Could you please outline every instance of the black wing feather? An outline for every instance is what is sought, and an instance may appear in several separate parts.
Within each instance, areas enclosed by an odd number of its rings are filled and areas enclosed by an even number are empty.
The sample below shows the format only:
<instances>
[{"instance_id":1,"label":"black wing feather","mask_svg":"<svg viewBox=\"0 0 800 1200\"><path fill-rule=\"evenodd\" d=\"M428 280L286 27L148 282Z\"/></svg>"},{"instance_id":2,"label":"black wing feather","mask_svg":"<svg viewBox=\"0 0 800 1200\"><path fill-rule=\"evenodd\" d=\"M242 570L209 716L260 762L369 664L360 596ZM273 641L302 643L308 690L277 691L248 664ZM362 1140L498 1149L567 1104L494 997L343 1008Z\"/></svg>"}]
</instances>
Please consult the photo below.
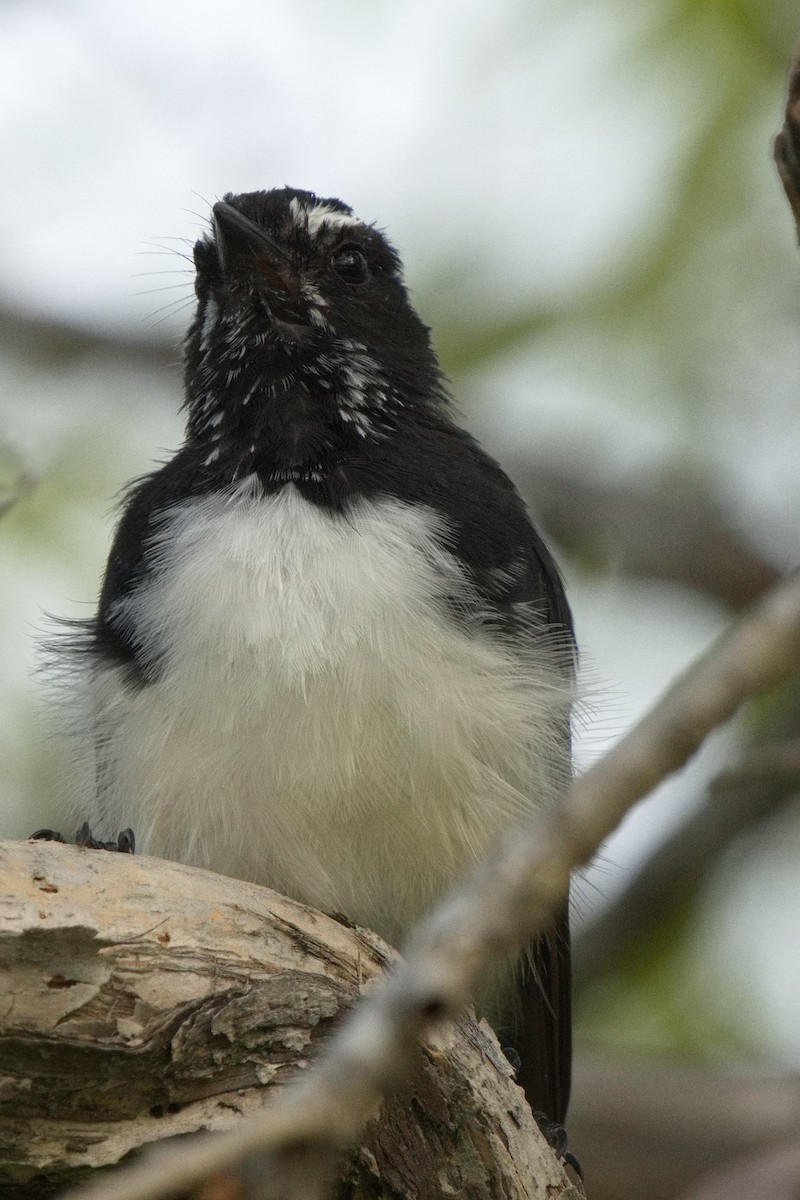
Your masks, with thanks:
<instances>
[{"instance_id":1,"label":"black wing feather","mask_svg":"<svg viewBox=\"0 0 800 1200\"><path fill-rule=\"evenodd\" d=\"M521 1062L518 1078L533 1109L543 1111L552 1122L564 1125L570 1096L572 1053L570 947L568 899L565 899L550 927L534 941L530 951L518 968L519 1018L510 1036Z\"/></svg>"},{"instance_id":2,"label":"black wing feather","mask_svg":"<svg viewBox=\"0 0 800 1200\"><path fill-rule=\"evenodd\" d=\"M535 611L552 638L554 651L568 679L574 677L576 662L574 628L561 577L549 549L532 524L522 499L499 465L464 431L452 425L429 428L409 446L404 457L402 478L384 469L383 486L401 498L427 504L446 518L453 539L451 548L468 570L484 605L511 639L530 636L529 614ZM514 1047L521 1060L519 1080L533 1109L543 1111L552 1122L564 1124L570 1094L572 1045L569 903L566 897L548 928L533 942L517 966L516 1002L499 1032L504 1041ZM570 731L567 719L562 733L569 758Z\"/></svg>"}]
</instances>

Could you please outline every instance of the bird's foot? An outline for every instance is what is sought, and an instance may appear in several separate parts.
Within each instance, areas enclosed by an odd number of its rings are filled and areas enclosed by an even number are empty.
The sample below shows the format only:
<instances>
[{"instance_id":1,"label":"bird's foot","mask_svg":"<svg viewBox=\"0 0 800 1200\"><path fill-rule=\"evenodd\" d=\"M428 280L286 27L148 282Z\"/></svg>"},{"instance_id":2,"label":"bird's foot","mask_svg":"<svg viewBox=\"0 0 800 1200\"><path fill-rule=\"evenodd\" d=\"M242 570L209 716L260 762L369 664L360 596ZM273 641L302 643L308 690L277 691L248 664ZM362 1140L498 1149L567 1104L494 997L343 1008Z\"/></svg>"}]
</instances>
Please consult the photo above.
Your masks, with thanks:
<instances>
[{"instance_id":1,"label":"bird's foot","mask_svg":"<svg viewBox=\"0 0 800 1200\"><path fill-rule=\"evenodd\" d=\"M568 1139L566 1131L562 1125L551 1121L547 1115L539 1110L533 1114L539 1128L548 1143L552 1148L557 1158L573 1169L580 1180L584 1181L583 1170L579 1160L568 1148Z\"/></svg>"},{"instance_id":2,"label":"bird's foot","mask_svg":"<svg viewBox=\"0 0 800 1200\"><path fill-rule=\"evenodd\" d=\"M513 1046L503 1046L502 1051L513 1070L516 1076L519 1076L522 1068L522 1061L518 1052Z\"/></svg>"},{"instance_id":3,"label":"bird's foot","mask_svg":"<svg viewBox=\"0 0 800 1200\"><path fill-rule=\"evenodd\" d=\"M74 843L78 846L89 849L100 849L108 851L131 854L135 853L135 837L132 829L128 828L121 831L115 841L99 841L93 835L89 824L85 821L74 835ZM66 840L61 833L50 829L40 829L33 833L28 840L43 840L66 844Z\"/></svg>"},{"instance_id":4,"label":"bird's foot","mask_svg":"<svg viewBox=\"0 0 800 1200\"><path fill-rule=\"evenodd\" d=\"M40 840L49 841L66 844L66 840L60 832L47 828L36 830L27 840Z\"/></svg>"}]
</instances>

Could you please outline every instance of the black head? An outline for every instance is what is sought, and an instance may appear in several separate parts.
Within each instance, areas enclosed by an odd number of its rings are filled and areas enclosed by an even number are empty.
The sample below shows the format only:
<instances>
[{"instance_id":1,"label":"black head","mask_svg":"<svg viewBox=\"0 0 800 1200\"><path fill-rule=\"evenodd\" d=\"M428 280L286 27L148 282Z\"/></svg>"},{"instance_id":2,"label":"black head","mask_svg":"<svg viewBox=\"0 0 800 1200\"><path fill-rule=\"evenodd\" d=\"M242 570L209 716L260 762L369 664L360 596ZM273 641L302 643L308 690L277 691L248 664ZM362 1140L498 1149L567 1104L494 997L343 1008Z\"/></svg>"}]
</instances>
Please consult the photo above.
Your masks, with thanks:
<instances>
[{"instance_id":1,"label":"black head","mask_svg":"<svg viewBox=\"0 0 800 1200\"><path fill-rule=\"evenodd\" d=\"M403 412L443 404L445 397L428 330L409 303L397 253L378 229L361 222L346 205L335 199L320 199L312 193L288 188L226 196L212 207L212 231L195 244L197 311L186 342L186 378L190 437L218 443L232 441L294 458L317 459L341 440L388 436Z\"/></svg>"}]
</instances>

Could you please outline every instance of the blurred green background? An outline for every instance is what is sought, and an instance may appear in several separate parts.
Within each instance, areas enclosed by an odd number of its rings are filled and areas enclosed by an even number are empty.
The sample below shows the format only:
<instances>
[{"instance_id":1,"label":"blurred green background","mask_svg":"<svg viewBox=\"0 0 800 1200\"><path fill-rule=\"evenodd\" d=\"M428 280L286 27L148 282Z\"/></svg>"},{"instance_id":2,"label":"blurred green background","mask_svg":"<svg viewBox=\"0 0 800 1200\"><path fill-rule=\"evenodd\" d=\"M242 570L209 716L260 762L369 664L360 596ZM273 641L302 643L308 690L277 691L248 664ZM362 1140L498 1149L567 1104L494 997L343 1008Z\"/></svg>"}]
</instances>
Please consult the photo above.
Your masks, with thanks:
<instances>
[{"instance_id":1,"label":"blurred green background","mask_svg":"<svg viewBox=\"0 0 800 1200\"><path fill-rule=\"evenodd\" d=\"M579 764L589 763L736 614L798 558L800 514L800 282L793 224L771 161L771 139L782 120L784 81L800 11L784 0L578 0L570 5L520 0L230 2L223 19L210 3L7 3L0 6L0 120L5 184L0 200L0 509L0 837L59 822L59 792L66 762L35 664L47 612L75 616L92 612L121 485L180 444L179 340L192 304L188 251L217 195L287 183L340 197L387 230L402 252L415 302L434 333L464 419L508 468L550 534L568 580L583 654L586 705L577 730ZM610 1085L580 1067L630 1062L792 1079L800 1061L800 830L797 696L790 692L763 702L715 738L693 766L632 816L577 887L578 1126L593 1154L591 1106ZM637 1132L631 1111L604 1138L630 1123L626 1138L594 1168L610 1195L672 1195L719 1160L713 1140L673 1178L656 1152L627 1177L612 1175Z\"/></svg>"}]
</instances>

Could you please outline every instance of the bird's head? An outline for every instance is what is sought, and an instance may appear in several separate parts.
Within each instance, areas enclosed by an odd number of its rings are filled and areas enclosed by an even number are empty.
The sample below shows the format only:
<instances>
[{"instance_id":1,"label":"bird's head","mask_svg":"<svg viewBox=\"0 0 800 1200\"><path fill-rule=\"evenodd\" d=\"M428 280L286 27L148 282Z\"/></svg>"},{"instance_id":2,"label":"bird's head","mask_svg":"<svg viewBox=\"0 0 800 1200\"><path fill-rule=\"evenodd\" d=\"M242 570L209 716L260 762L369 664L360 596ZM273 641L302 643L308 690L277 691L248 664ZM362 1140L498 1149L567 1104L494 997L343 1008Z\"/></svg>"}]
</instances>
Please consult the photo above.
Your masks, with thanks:
<instances>
[{"instance_id":1,"label":"bird's head","mask_svg":"<svg viewBox=\"0 0 800 1200\"><path fill-rule=\"evenodd\" d=\"M309 192L285 188L225 196L213 206L211 230L195 244L197 310L186 343L187 400L190 410L219 420L219 412L233 406L270 404L292 389L302 388L312 405L318 403L332 421L339 420L363 436L380 429L396 409L444 401L440 372L427 329L409 302L398 254L379 230L359 220L348 206L335 199L321 199Z\"/></svg>"}]
</instances>

